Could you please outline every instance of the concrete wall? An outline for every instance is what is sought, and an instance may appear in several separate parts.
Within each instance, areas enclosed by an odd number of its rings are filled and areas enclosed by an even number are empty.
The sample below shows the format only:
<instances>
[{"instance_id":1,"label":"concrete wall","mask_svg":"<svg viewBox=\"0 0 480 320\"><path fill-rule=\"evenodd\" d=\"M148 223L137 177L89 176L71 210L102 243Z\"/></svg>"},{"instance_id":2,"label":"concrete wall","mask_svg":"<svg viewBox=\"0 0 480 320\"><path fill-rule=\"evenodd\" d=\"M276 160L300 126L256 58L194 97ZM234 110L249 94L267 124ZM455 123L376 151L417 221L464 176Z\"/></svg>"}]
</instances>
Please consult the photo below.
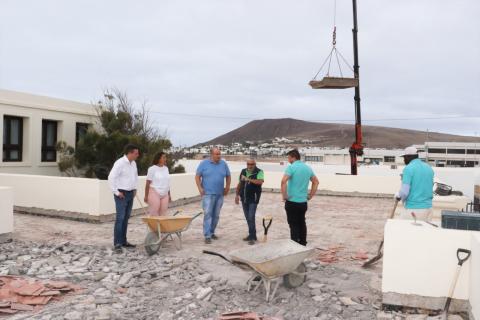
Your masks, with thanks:
<instances>
[{"instance_id":1,"label":"concrete wall","mask_svg":"<svg viewBox=\"0 0 480 320\"><path fill-rule=\"evenodd\" d=\"M0 174L0 185L8 186L14 189L14 203L18 211L24 211L30 213L67 216L78 218L85 218L89 216L97 217L105 215L110 215L115 212L113 196L107 181L94 179L47 176L15 174ZM191 199L199 196L194 180L194 174L176 174L171 176L171 190L172 200L181 203L186 199ZM140 177L137 189L139 198L143 201L146 176ZM134 209L141 209L140 202L134 201ZM234 177L238 176L239 172L231 172Z\"/></svg>"},{"instance_id":2,"label":"concrete wall","mask_svg":"<svg viewBox=\"0 0 480 320\"><path fill-rule=\"evenodd\" d=\"M13 192L12 188L2 186L0 189L0 243L4 241L9 240L13 231Z\"/></svg>"},{"instance_id":3,"label":"concrete wall","mask_svg":"<svg viewBox=\"0 0 480 320\"><path fill-rule=\"evenodd\" d=\"M392 196L398 191L400 182L399 178L396 176L355 176L345 175L323 174L317 174L319 181L319 190L322 190L336 192L349 193L353 192L373 194L391 194ZM265 172L265 179L264 188L279 189L283 173L281 172Z\"/></svg>"},{"instance_id":4,"label":"concrete wall","mask_svg":"<svg viewBox=\"0 0 480 320\"><path fill-rule=\"evenodd\" d=\"M456 252L458 248L470 249L472 234L478 235L478 232L435 228L427 224L415 225L411 221L403 220L388 220L385 229L385 236L382 283L383 303L397 305L401 305L431 309L442 309L457 265ZM453 304L452 309L467 311L468 301L470 293L470 269L472 265L472 260L468 260L463 266L454 294L454 298L459 300ZM478 269L474 271L478 273Z\"/></svg>"},{"instance_id":5,"label":"concrete wall","mask_svg":"<svg viewBox=\"0 0 480 320\"><path fill-rule=\"evenodd\" d=\"M58 121L57 136L58 141L62 140L75 147L76 127L76 122L94 124L96 118L95 111L91 105L65 100L27 94L4 90L0 90L0 141L3 141L3 123L4 115L23 117L23 154L21 162L3 162L0 157L0 173L18 173L25 174L60 175L56 162L41 162L42 119Z\"/></svg>"},{"instance_id":6,"label":"concrete wall","mask_svg":"<svg viewBox=\"0 0 480 320\"><path fill-rule=\"evenodd\" d=\"M471 314L473 319L480 320L480 233L472 234L472 239L471 246L472 254L470 264L470 300Z\"/></svg>"}]
</instances>

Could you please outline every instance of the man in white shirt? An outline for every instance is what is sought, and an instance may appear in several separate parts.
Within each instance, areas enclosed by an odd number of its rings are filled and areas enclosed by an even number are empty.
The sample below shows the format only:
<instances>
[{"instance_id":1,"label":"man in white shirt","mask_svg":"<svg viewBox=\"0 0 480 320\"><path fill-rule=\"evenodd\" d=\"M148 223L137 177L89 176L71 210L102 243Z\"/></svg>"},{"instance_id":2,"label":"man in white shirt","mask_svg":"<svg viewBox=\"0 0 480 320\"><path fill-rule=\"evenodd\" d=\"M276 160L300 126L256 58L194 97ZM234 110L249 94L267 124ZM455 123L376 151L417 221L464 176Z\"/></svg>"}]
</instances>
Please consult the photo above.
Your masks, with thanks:
<instances>
[{"instance_id":1,"label":"man in white shirt","mask_svg":"<svg viewBox=\"0 0 480 320\"><path fill-rule=\"evenodd\" d=\"M114 228L114 248L116 253L122 253L122 247L132 248L136 246L129 243L126 236L127 234L128 221L132 210L134 198L136 194L136 189L138 181L138 173L135 160L139 157L139 150L137 146L130 144L128 144L125 148L124 156L117 160L114 164L108 176L108 181L111 189L114 194L114 198L116 209L116 216Z\"/></svg>"}]
</instances>

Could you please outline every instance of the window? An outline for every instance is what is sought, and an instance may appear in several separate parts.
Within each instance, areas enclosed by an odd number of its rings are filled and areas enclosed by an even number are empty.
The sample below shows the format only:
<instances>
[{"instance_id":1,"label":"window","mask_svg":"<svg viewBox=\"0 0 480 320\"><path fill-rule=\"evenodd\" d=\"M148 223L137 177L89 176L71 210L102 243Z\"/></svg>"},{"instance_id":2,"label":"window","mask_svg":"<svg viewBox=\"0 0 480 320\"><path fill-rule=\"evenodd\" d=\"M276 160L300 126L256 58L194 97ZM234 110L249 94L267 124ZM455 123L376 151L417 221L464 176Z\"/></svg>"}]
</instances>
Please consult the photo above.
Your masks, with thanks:
<instances>
[{"instance_id":1,"label":"window","mask_svg":"<svg viewBox=\"0 0 480 320\"><path fill-rule=\"evenodd\" d=\"M42 136L41 159L42 162L56 162L56 154L57 132L57 122L49 120L42 120Z\"/></svg>"},{"instance_id":2,"label":"window","mask_svg":"<svg viewBox=\"0 0 480 320\"><path fill-rule=\"evenodd\" d=\"M428 147L427 152L431 153L435 153L444 154L446 153L446 149L442 148L443 149L435 148L429 148Z\"/></svg>"},{"instance_id":3,"label":"window","mask_svg":"<svg viewBox=\"0 0 480 320\"><path fill-rule=\"evenodd\" d=\"M467 154L480 154L480 149L467 149Z\"/></svg>"},{"instance_id":4,"label":"window","mask_svg":"<svg viewBox=\"0 0 480 320\"><path fill-rule=\"evenodd\" d=\"M447 153L450 154L465 154L465 149L447 149Z\"/></svg>"},{"instance_id":5,"label":"window","mask_svg":"<svg viewBox=\"0 0 480 320\"><path fill-rule=\"evenodd\" d=\"M76 134L75 143L75 147L76 149L77 145L81 138L83 138L86 133L87 133L89 126L89 124L87 123L76 123Z\"/></svg>"},{"instance_id":6,"label":"window","mask_svg":"<svg viewBox=\"0 0 480 320\"><path fill-rule=\"evenodd\" d=\"M23 118L19 117L9 116L4 116L3 129L3 156L2 158L4 162L22 162L23 137Z\"/></svg>"},{"instance_id":7,"label":"window","mask_svg":"<svg viewBox=\"0 0 480 320\"><path fill-rule=\"evenodd\" d=\"M395 158L396 160L395 156L384 156L384 162L388 162L390 163L395 162Z\"/></svg>"}]
</instances>

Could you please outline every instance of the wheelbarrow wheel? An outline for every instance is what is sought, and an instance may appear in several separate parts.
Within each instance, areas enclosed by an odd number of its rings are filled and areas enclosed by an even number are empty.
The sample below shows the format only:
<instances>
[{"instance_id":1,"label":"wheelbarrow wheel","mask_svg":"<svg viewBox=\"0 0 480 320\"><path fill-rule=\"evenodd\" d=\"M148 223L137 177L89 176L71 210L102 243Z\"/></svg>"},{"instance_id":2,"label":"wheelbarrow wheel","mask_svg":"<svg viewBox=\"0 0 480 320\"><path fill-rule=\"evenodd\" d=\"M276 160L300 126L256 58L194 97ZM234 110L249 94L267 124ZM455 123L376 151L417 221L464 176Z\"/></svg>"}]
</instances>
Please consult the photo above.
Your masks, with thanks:
<instances>
[{"instance_id":1,"label":"wheelbarrow wheel","mask_svg":"<svg viewBox=\"0 0 480 320\"><path fill-rule=\"evenodd\" d=\"M160 246L158 233L154 232L148 232L145 239L144 244L145 242L145 249L148 255L150 256L158 252Z\"/></svg>"},{"instance_id":2,"label":"wheelbarrow wheel","mask_svg":"<svg viewBox=\"0 0 480 320\"><path fill-rule=\"evenodd\" d=\"M283 283L285 287L290 288L296 288L300 286L305 282L306 278L306 267L304 263L302 262L297 268L294 273L292 273L288 274L283 277Z\"/></svg>"}]
</instances>

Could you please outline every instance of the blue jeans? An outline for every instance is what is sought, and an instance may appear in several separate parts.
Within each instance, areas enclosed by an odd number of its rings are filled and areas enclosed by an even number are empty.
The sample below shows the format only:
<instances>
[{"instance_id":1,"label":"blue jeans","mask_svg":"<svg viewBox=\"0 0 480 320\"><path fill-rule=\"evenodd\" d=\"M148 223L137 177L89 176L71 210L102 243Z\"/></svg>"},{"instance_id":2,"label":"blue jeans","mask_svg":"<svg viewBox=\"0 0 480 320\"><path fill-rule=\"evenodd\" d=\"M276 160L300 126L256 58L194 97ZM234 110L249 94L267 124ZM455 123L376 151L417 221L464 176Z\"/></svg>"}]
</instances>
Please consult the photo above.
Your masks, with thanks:
<instances>
[{"instance_id":1,"label":"blue jeans","mask_svg":"<svg viewBox=\"0 0 480 320\"><path fill-rule=\"evenodd\" d=\"M114 228L114 246L119 245L125 245L127 242L127 233L128 221L130 217L133 205L134 191L125 191L123 199L115 195L114 196L115 203L116 209L116 216Z\"/></svg>"},{"instance_id":2,"label":"blue jeans","mask_svg":"<svg viewBox=\"0 0 480 320\"><path fill-rule=\"evenodd\" d=\"M256 215L257 204L255 203L243 203L242 201L242 205L248 227L249 239L252 240L257 240L256 231L255 215Z\"/></svg>"},{"instance_id":3,"label":"blue jeans","mask_svg":"<svg viewBox=\"0 0 480 320\"><path fill-rule=\"evenodd\" d=\"M223 204L224 198L224 194L207 194L202 197L202 205L204 213L204 217L203 226L204 237L208 239L211 238L214 233L218 223L221 209Z\"/></svg>"}]
</instances>

